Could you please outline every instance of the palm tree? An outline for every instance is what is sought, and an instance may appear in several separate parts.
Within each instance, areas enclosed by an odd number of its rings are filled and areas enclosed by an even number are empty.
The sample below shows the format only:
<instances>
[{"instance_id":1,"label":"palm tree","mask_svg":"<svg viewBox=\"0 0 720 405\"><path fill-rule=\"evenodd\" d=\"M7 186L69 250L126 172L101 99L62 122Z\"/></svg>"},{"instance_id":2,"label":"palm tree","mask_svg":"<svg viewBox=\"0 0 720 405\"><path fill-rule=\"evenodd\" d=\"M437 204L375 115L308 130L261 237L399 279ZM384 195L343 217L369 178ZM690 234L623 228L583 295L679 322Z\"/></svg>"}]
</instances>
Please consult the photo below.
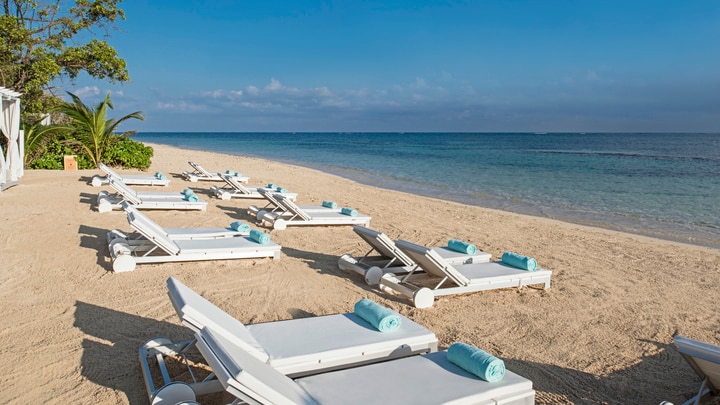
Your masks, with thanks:
<instances>
[{"instance_id":1,"label":"palm tree","mask_svg":"<svg viewBox=\"0 0 720 405\"><path fill-rule=\"evenodd\" d=\"M24 139L25 143L24 150L24 167L28 168L33 162L43 154L48 143L58 136L60 131L58 126L48 125L42 125L42 121L38 120L30 124L24 124L23 128L24 132Z\"/></svg>"},{"instance_id":2,"label":"palm tree","mask_svg":"<svg viewBox=\"0 0 720 405\"><path fill-rule=\"evenodd\" d=\"M83 103L79 97L72 93L68 92L74 102L65 102L60 106L59 110L71 119L71 125L65 128L73 132L74 144L79 144L89 155L97 168L106 150L115 143L118 137L130 135L136 131L128 131L118 134L114 133L119 124L131 118L144 119L143 114L140 110L127 115L117 120L106 118L108 108L114 108L110 99L110 92L106 95L105 99L93 108Z\"/></svg>"}]
</instances>

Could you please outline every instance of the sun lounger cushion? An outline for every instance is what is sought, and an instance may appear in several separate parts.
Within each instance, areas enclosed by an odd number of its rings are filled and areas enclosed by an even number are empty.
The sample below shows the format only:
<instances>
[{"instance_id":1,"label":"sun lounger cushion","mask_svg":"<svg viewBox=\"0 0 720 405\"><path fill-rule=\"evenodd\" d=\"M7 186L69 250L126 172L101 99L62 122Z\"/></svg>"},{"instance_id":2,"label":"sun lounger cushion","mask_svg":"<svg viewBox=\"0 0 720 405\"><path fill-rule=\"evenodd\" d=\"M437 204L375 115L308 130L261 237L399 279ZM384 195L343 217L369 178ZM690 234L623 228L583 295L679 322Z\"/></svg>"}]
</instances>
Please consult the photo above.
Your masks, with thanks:
<instances>
[{"instance_id":1,"label":"sun lounger cushion","mask_svg":"<svg viewBox=\"0 0 720 405\"><path fill-rule=\"evenodd\" d=\"M270 236L266 233L262 231L255 229L253 229L250 233L250 238L254 241L260 244L268 244L270 241Z\"/></svg>"},{"instance_id":2,"label":"sun lounger cushion","mask_svg":"<svg viewBox=\"0 0 720 405\"><path fill-rule=\"evenodd\" d=\"M401 317L397 313L374 302L368 299L364 298L357 302L354 307L354 313L359 316L381 332L391 332L400 328L401 324Z\"/></svg>"},{"instance_id":3,"label":"sun lounger cushion","mask_svg":"<svg viewBox=\"0 0 720 405\"><path fill-rule=\"evenodd\" d=\"M450 239L448 242L448 248L455 251L471 255L473 255L478 251L475 245L456 239Z\"/></svg>"},{"instance_id":4,"label":"sun lounger cushion","mask_svg":"<svg viewBox=\"0 0 720 405\"><path fill-rule=\"evenodd\" d=\"M250 225L247 224L243 222L237 221L235 221L231 223L231 229L232 229L239 232L246 232L250 231Z\"/></svg>"},{"instance_id":5,"label":"sun lounger cushion","mask_svg":"<svg viewBox=\"0 0 720 405\"><path fill-rule=\"evenodd\" d=\"M531 271L535 271L537 268L537 264L535 259L515 253L510 252L503 253L501 261L505 264L521 269Z\"/></svg>"},{"instance_id":6,"label":"sun lounger cushion","mask_svg":"<svg viewBox=\"0 0 720 405\"><path fill-rule=\"evenodd\" d=\"M476 347L460 342L455 342L448 348L447 355L449 361L474 374L484 380L490 382L500 381L505 376L505 366L502 360Z\"/></svg>"}]
</instances>

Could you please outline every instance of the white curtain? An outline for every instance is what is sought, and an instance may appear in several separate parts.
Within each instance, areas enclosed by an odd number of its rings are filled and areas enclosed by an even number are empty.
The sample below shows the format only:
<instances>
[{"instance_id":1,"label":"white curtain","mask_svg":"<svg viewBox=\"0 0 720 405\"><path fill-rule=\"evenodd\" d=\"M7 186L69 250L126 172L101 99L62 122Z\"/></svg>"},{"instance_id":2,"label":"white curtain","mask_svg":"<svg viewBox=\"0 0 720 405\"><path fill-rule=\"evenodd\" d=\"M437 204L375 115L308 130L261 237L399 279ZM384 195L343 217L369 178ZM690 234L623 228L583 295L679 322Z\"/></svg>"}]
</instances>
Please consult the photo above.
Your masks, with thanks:
<instances>
[{"instance_id":1,"label":"white curtain","mask_svg":"<svg viewBox=\"0 0 720 405\"><path fill-rule=\"evenodd\" d=\"M2 146L0 146L0 184L7 183L7 166L4 152ZM2 134L0 136L4 136L6 132L5 127L5 122L4 118L5 114L5 97L2 96L2 91L0 91L0 131Z\"/></svg>"},{"instance_id":2,"label":"white curtain","mask_svg":"<svg viewBox=\"0 0 720 405\"><path fill-rule=\"evenodd\" d=\"M2 117L0 120L0 128L8 141L7 150L4 154L3 170L3 175L0 175L0 181L4 182L11 181L18 181L23 174L23 162L20 154L21 150L20 142L24 142L20 136L20 98L4 96L2 102Z\"/></svg>"}]
</instances>

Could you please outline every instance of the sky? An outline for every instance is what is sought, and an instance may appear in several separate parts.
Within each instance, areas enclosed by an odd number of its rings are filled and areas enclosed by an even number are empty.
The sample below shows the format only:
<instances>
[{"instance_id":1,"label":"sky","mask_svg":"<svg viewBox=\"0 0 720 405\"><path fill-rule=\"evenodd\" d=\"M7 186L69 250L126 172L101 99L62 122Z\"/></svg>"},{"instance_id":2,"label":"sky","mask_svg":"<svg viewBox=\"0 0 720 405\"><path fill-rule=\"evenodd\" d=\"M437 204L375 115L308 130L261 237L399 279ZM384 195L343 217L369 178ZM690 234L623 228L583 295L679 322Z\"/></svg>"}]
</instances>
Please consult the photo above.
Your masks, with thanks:
<instances>
[{"instance_id":1,"label":"sky","mask_svg":"<svg viewBox=\"0 0 720 405\"><path fill-rule=\"evenodd\" d=\"M131 82L115 85L83 76L72 82L66 79L59 86L80 96L87 103L96 103L110 91L117 118L134 111L144 111L145 121L130 120L120 129L147 132L720 132L720 5L718 1L613 0L361 1L127 0L120 5L127 15L108 35L96 30L126 60Z\"/></svg>"}]
</instances>

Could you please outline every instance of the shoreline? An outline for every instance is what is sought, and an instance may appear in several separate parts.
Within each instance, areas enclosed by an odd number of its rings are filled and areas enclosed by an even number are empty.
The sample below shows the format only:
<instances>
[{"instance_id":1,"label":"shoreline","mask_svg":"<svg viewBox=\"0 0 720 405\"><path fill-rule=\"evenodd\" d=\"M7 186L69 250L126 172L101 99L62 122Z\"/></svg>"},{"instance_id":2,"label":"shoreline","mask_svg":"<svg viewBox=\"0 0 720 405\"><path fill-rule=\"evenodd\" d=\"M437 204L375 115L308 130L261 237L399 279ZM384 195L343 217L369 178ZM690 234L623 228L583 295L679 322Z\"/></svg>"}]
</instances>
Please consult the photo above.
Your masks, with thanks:
<instances>
[{"instance_id":1,"label":"shoreline","mask_svg":"<svg viewBox=\"0 0 720 405\"><path fill-rule=\"evenodd\" d=\"M431 189L436 189L437 193L422 193L428 186L424 185L413 187L412 183L404 182L390 178L383 178L376 174L349 169L315 164L298 161L275 160L259 156L222 152L189 146L176 146L151 142L143 142L151 146L159 145L186 150L220 154L239 157L260 159L322 172L328 174L338 176L371 187L375 187L391 191L398 191L421 197L438 199L442 201L455 202L460 204L522 215L559 221L565 223L612 231L716 250L720 250L720 239L714 239L690 234L691 232L677 229L673 231L643 228L638 225L608 222L601 220L608 215L596 214L575 210L578 214L573 216L570 209L558 210L552 207L540 207L521 201L515 201L492 195L471 197L458 192L454 198L451 194L446 197L441 196L442 190L436 186L430 185Z\"/></svg>"},{"instance_id":2,"label":"shoreline","mask_svg":"<svg viewBox=\"0 0 720 405\"><path fill-rule=\"evenodd\" d=\"M130 230L123 212L99 213L94 210L94 197L107 187L94 188L86 183L99 171L27 171L19 185L0 194L0 208L5 213L0 243L5 271L0 273L0 294L5 350L0 353L0 362L6 365L0 397L4 403L21 404L52 400L56 402L142 404L148 401L137 359L138 348L152 337L164 336L179 342L193 337L181 324L167 296L166 279L173 276L245 324L348 312L360 298L369 298L434 331L442 349L459 340L474 345L503 359L510 370L533 381L537 404L578 403L680 403L695 394L700 381L671 344L676 334L719 345L720 304L712 292L720 289L720 251L713 249L425 197L368 186L317 170L256 158L214 153L151 144L156 152L149 172L162 171L172 180L169 187L145 188L141 191L178 191L190 186L208 205L207 212L147 211L148 216L163 227L219 227L237 220L249 221L244 210L259 200L218 200L209 195L210 182L189 183L179 178L191 159L211 171L234 169L250 177L250 186L272 182L299 194L298 205L316 205L326 198L372 216L370 228L429 247L446 243L449 238L465 239L498 259L505 249L535 257L541 267L553 270L551 289L511 288L442 297L429 309L415 309L404 297L388 294L366 285L361 276L338 269L337 260L343 254L362 255L369 249L350 227L291 227L283 231L270 231L271 239L282 246L282 259L238 260L139 265L134 272L115 274L110 271L105 233L113 229ZM202 399L204 404L228 403L230 395Z\"/></svg>"}]
</instances>

